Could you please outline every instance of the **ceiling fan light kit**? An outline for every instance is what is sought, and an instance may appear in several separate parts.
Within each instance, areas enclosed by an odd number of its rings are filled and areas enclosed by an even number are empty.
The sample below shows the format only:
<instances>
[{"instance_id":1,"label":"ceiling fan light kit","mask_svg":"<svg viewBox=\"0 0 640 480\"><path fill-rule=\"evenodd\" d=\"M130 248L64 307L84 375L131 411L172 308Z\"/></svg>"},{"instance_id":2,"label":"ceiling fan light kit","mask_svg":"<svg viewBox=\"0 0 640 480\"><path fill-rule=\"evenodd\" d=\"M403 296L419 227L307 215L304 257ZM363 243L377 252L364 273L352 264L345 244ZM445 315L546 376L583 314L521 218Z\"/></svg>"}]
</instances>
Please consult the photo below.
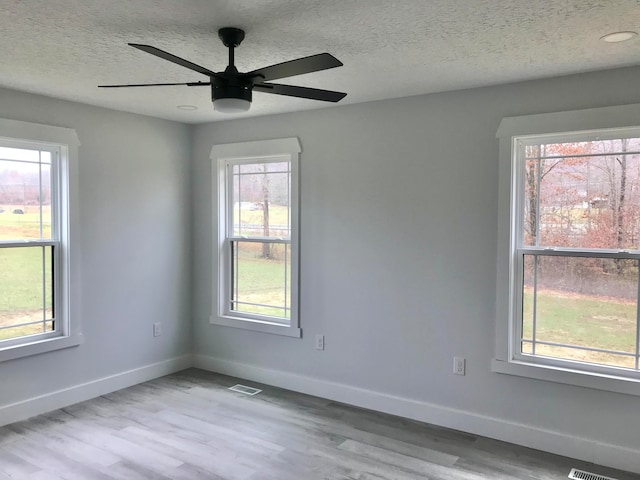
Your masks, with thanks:
<instances>
[{"instance_id":1,"label":"ceiling fan light kit","mask_svg":"<svg viewBox=\"0 0 640 480\"><path fill-rule=\"evenodd\" d=\"M219 98L213 100L214 109L219 112L228 114L239 113L245 112L249 110L251 105L251 101L238 98Z\"/></svg>"},{"instance_id":2,"label":"ceiling fan light kit","mask_svg":"<svg viewBox=\"0 0 640 480\"><path fill-rule=\"evenodd\" d=\"M234 49L241 44L246 32L238 28L226 27L218 31L219 38L229 51L228 67L222 72L215 72L152 46L148 45L130 43L131 46L209 77L209 82L162 83L153 84L98 85L102 88L117 88L177 85L196 86L211 86L211 93L214 109L222 113L239 113L248 111L252 101L252 93L254 89L261 92L336 103L346 96L346 93L298 86L270 83L271 80L314 72L342 66L341 62L327 52L266 67L246 73L239 72L235 66Z\"/></svg>"}]
</instances>

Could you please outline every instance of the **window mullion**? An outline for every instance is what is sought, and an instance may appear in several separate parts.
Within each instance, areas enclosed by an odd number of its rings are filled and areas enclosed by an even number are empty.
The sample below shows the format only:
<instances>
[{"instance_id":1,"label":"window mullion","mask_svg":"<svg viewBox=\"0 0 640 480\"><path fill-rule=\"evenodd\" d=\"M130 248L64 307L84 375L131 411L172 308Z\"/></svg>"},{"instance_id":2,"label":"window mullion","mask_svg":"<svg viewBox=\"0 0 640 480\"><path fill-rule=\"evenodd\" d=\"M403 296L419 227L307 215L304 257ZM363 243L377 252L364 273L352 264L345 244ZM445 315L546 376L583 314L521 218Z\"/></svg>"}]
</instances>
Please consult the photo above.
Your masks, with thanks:
<instances>
[{"instance_id":1,"label":"window mullion","mask_svg":"<svg viewBox=\"0 0 640 480\"><path fill-rule=\"evenodd\" d=\"M640 367L640 262L636 262L638 270L638 292L636 298L636 327L635 364L635 368L637 371Z\"/></svg>"},{"instance_id":2,"label":"window mullion","mask_svg":"<svg viewBox=\"0 0 640 480\"><path fill-rule=\"evenodd\" d=\"M536 353L536 346L537 324L537 308L538 276L538 271L539 259L538 255L535 255L533 269L534 267L533 289L532 296L533 294L532 303L532 354L535 355ZM523 265L524 263L524 255L523 257Z\"/></svg>"},{"instance_id":3,"label":"window mullion","mask_svg":"<svg viewBox=\"0 0 640 480\"><path fill-rule=\"evenodd\" d=\"M617 151L598 153L596 152L592 153L582 154L574 153L567 155L551 155L545 156L539 155L533 158L538 159L542 158L550 160L561 160L583 158L589 158L608 157L622 154L625 155L636 155L640 154L640 151L634 151L624 152L615 150ZM532 157L527 158L532 159Z\"/></svg>"},{"instance_id":4,"label":"window mullion","mask_svg":"<svg viewBox=\"0 0 640 480\"><path fill-rule=\"evenodd\" d=\"M617 250L605 249L596 249L560 248L527 247L521 247L516 250L520 254L568 257L608 258L619 259L640 260L640 251Z\"/></svg>"},{"instance_id":5,"label":"window mullion","mask_svg":"<svg viewBox=\"0 0 640 480\"><path fill-rule=\"evenodd\" d=\"M289 278L288 277L288 253L289 245L285 244L284 249L284 306L284 313L285 318L288 306L289 308L287 295Z\"/></svg>"},{"instance_id":6,"label":"window mullion","mask_svg":"<svg viewBox=\"0 0 640 480\"><path fill-rule=\"evenodd\" d=\"M242 215L241 200L241 196L240 192L242 191L242 177L238 175L238 190L237 194L238 198L238 231L241 232L242 230ZM231 204L231 208L233 213L235 214L235 208L234 195L232 195ZM235 225L235 221L232 221L231 229L229 232L230 235L234 235L235 230L234 229ZM232 178L232 184L231 188L233 192L233 175ZM233 218L233 215L230 217Z\"/></svg>"},{"instance_id":7,"label":"window mullion","mask_svg":"<svg viewBox=\"0 0 640 480\"><path fill-rule=\"evenodd\" d=\"M43 332L47 331L46 330L46 297L47 291L46 284L47 280L46 275L46 247L42 246L41 249L41 260L42 282L42 324Z\"/></svg>"},{"instance_id":8,"label":"window mullion","mask_svg":"<svg viewBox=\"0 0 640 480\"><path fill-rule=\"evenodd\" d=\"M22 240L20 241L0 241L0 248L6 248L27 247L50 246L56 246L59 242L52 240Z\"/></svg>"},{"instance_id":9,"label":"window mullion","mask_svg":"<svg viewBox=\"0 0 640 480\"><path fill-rule=\"evenodd\" d=\"M290 166L287 173L287 195L288 203L290 207L292 206L291 197L291 166ZM291 237L292 228L291 215L291 207L287 211L287 226L288 230L289 238Z\"/></svg>"},{"instance_id":10,"label":"window mullion","mask_svg":"<svg viewBox=\"0 0 640 480\"><path fill-rule=\"evenodd\" d=\"M52 280L51 303L52 331L65 334L69 332L70 324L65 320L68 310L63 298L65 293L62 287L64 281L65 271L62 265L64 255L68 254L67 249L63 247L69 233L62 230L67 228L68 216L67 206L62 203L64 179L68 173L68 165L62 163L61 152L58 148L52 155L50 169L52 198L50 215L51 227L51 238L55 240L51 245L51 276Z\"/></svg>"},{"instance_id":11,"label":"window mullion","mask_svg":"<svg viewBox=\"0 0 640 480\"><path fill-rule=\"evenodd\" d=\"M229 298L230 298L229 307L233 311L235 303L237 301L236 294L238 290L238 275L235 273L238 260L237 255L237 247L234 241L229 241L230 249L230 286L231 290Z\"/></svg>"},{"instance_id":12,"label":"window mullion","mask_svg":"<svg viewBox=\"0 0 640 480\"><path fill-rule=\"evenodd\" d=\"M43 238L43 222L42 199L42 151L39 151L38 173L38 177L39 207L39 228L40 238Z\"/></svg>"},{"instance_id":13,"label":"window mullion","mask_svg":"<svg viewBox=\"0 0 640 480\"><path fill-rule=\"evenodd\" d=\"M227 240L234 241L252 243L267 243L286 244L290 244L291 242L290 238L270 237L256 237L234 236L229 236Z\"/></svg>"},{"instance_id":14,"label":"window mullion","mask_svg":"<svg viewBox=\"0 0 640 480\"><path fill-rule=\"evenodd\" d=\"M58 328L60 328L60 324L57 320L57 312L56 314L57 305L56 296L60 290L57 276L59 274L56 265L60 263L56 259L59 254L59 249L55 245L51 247L51 276L52 280L51 303L52 331L57 331Z\"/></svg>"}]
</instances>

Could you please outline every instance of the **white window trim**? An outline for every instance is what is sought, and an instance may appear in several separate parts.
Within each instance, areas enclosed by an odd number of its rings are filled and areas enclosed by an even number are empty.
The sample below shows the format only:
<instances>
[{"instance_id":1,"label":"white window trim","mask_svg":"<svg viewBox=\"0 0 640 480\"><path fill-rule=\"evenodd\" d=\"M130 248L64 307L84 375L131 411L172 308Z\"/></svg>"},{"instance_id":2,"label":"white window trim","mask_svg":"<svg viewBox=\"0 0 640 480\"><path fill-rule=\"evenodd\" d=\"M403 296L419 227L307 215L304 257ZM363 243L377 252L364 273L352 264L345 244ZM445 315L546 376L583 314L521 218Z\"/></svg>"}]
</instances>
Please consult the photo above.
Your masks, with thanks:
<instances>
[{"instance_id":1,"label":"white window trim","mask_svg":"<svg viewBox=\"0 0 640 480\"><path fill-rule=\"evenodd\" d=\"M211 324L299 338L303 335L299 325L299 171L299 155L301 151L299 140L293 137L289 138L213 145L210 156L212 163L212 185L217 191L217 195L213 195L213 212L217 217L213 224L213 238L217 239L215 249L212 279L218 283L213 296ZM229 160L258 160L262 158L287 155L291 160L292 189L291 194L292 201L291 210L291 317L288 325L257 319L233 316L225 313L224 305L226 273L228 268L224 247L225 237L225 226L223 220L226 216L225 162Z\"/></svg>"},{"instance_id":2,"label":"white window trim","mask_svg":"<svg viewBox=\"0 0 640 480\"><path fill-rule=\"evenodd\" d=\"M62 267L58 280L62 293L62 299L57 320L62 323L58 336L25 343L13 344L0 349L0 362L76 346L84 342L80 322L81 317L79 308L80 286L78 256L71 246L78 241L78 148L80 144L75 130L62 127L38 124L7 119L0 119L0 137L32 143L53 144L61 146L61 155L66 158L60 160L60 186L62 197L60 214L65 220L62 225L60 242L62 246L60 262Z\"/></svg>"},{"instance_id":3,"label":"white window trim","mask_svg":"<svg viewBox=\"0 0 640 480\"><path fill-rule=\"evenodd\" d=\"M519 136L554 134L560 132L570 132L627 128L640 126L640 104L627 105L572 111L504 118L500 124L496 136L499 141L498 218L495 338L495 355L491 367L494 372L640 396L640 380L606 373L587 372L556 365L547 365L530 363L516 358L512 341L514 324L511 320L515 310L515 302L512 276L515 259L515 238L512 227L517 214L516 209L511 207L516 204L516 194L513 155L514 137Z\"/></svg>"}]
</instances>

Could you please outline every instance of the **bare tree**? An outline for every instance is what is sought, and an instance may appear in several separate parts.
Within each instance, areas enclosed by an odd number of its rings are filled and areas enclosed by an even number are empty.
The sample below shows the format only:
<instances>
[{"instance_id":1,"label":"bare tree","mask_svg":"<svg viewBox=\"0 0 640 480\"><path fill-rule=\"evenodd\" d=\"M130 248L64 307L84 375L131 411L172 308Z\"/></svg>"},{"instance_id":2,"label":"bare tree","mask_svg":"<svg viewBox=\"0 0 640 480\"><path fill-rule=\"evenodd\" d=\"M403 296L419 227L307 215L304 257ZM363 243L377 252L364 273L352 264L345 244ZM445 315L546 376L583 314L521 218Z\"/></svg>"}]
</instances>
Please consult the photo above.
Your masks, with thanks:
<instances>
[{"instance_id":1,"label":"bare tree","mask_svg":"<svg viewBox=\"0 0 640 480\"><path fill-rule=\"evenodd\" d=\"M625 241L625 212L624 210L625 206L627 182L627 158L626 153L628 150L628 139L622 139L621 152L623 154L615 159L620 167L620 187L618 195L618 202L616 214L617 220L617 244L618 248L623 248Z\"/></svg>"},{"instance_id":2,"label":"bare tree","mask_svg":"<svg viewBox=\"0 0 640 480\"><path fill-rule=\"evenodd\" d=\"M557 166L560 164L561 160L551 160L546 158L547 153L546 149L547 145L532 145L527 147L527 160L525 169L526 185L526 198L527 196L525 231L533 244L537 244L538 225L540 214L539 209L540 205L538 200L539 194L539 186L547 175Z\"/></svg>"},{"instance_id":3,"label":"bare tree","mask_svg":"<svg viewBox=\"0 0 640 480\"><path fill-rule=\"evenodd\" d=\"M262 181L262 192L263 214L263 237L270 237L269 212L269 191L270 183L269 176L267 173L267 163L262 165L263 170ZM266 242L262 246L262 258L272 258L271 244Z\"/></svg>"}]
</instances>

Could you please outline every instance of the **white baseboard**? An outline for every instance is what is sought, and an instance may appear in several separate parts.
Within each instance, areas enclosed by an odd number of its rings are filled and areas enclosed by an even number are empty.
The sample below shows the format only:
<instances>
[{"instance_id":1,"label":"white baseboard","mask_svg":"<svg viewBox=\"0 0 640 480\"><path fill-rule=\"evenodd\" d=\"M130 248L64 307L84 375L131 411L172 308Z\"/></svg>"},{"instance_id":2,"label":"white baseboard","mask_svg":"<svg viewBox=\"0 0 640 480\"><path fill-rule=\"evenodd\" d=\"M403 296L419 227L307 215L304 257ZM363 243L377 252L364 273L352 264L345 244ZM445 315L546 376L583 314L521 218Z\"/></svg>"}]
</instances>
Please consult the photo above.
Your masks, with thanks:
<instances>
[{"instance_id":1,"label":"white baseboard","mask_svg":"<svg viewBox=\"0 0 640 480\"><path fill-rule=\"evenodd\" d=\"M631 449L617 445L602 443L592 439L575 437L561 432L553 431L483 415L419 401L282 371L278 371L204 355L193 355L194 367L258 382L365 408L499 440L630 472L640 473L640 450Z\"/></svg>"},{"instance_id":2,"label":"white baseboard","mask_svg":"<svg viewBox=\"0 0 640 480\"><path fill-rule=\"evenodd\" d=\"M160 362L109 376L33 398L0 407L0 426L27 419L33 416L42 414L121 389L141 383L191 367L193 363L193 355L184 355Z\"/></svg>"}]
</instances>

